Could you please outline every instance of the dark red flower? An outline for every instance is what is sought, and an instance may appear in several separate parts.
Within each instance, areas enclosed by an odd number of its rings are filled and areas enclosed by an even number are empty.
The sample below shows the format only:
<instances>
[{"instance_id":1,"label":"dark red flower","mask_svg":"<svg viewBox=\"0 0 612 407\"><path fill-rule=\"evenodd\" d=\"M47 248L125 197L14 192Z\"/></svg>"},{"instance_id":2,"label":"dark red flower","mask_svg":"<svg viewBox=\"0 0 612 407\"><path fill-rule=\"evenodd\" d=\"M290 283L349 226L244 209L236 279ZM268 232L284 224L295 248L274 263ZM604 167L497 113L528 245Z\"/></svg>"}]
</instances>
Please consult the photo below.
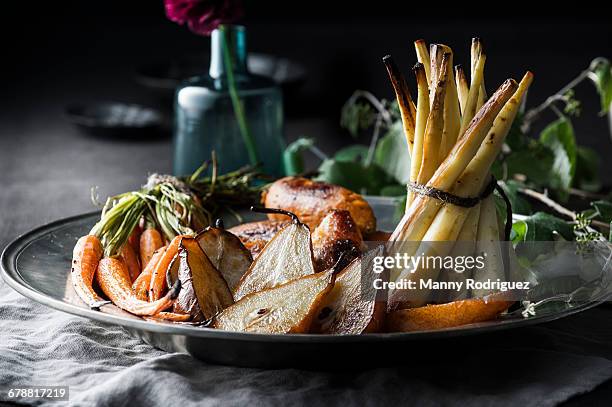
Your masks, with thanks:
<instances>
[{"instance_id":1,"label":"dark red flower","mask_svg":"<svg viewBox=\"0 0 612 407\"><path fill-rule=\"evenodd\" d=\"M208 35L221 24L231 23L242 17L244 12L243 5L241 0L164 0L166 15L172 21L182 25L186 23L190 30L195 33L201 35Z\"/></svg>"}]
</instances>

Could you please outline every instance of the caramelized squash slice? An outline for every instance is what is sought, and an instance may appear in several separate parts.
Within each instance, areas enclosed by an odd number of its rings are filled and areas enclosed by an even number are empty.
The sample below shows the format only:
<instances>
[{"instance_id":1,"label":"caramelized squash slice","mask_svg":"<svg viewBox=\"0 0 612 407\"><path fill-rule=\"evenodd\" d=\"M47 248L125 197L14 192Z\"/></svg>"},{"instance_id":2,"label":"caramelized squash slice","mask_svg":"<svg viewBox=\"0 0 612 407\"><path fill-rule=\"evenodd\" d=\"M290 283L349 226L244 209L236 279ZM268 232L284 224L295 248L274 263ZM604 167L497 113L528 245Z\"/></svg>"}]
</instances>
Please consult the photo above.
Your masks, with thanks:
<instances>
[{"instance_id":1,"label":"caramelized squash slice","mask_svg":"<svg viewBox=\"0 0 612 407\"><path fill-rule=\"evenodd\" d=\"M497 318L500 314L509 308L514 302L492 298L477 299L469 299L442 304L428 305L416 308L396 310L389 313L386 318L386 326L388 331L393 332L400 332L443 329L474 323L483 322Z\"/></svg>"}]
</instances>

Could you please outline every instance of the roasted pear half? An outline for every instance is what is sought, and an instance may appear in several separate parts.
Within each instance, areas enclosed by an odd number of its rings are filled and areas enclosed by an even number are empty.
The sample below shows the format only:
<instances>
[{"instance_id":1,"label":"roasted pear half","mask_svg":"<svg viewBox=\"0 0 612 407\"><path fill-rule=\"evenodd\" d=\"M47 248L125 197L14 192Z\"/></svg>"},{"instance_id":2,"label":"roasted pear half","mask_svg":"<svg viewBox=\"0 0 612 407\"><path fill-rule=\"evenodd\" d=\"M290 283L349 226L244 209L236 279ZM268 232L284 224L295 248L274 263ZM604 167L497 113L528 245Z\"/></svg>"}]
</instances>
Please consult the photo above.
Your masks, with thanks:
<instances>
[{"instance_id":1,"label":"roasted pear half","mask_svg":"<svg viewBox=\"0 0 612 407\"><path fill-rule=\"evenodd\" d=\"M234 292L234 297L237 301L248 294L271 288L295 279L315 273L314 267L310 231L308 227L302 223L291 213L280 211L293 218L293 222L281 230L270 240L239 281ZM268 208L256 209L267 212L276 211Z\"/></svg>"},{"instance_id":2,"label":"roasted pear half","mask_svg":"<svg viewBox=\"0 0 612 407\"><path fill-rule=\"evenodd\" d=\"M233 303L232 294L226 282L221 274L214 266L202 249L195 238L188 238L184 237L181 241L175 263L178 262L178 277L182 288L174 305L174 312L192 315L194 321L208 320Z\"/></svg>"},{"instance_id":3,"label":"roasted pear half","mask_svg":"<svg viewBox=\"0 0 612 407\"><path fill-rule=\"evenodd\" d=\"M313 320L312 331L317 333L338 334L357 334L380 331L383 326L386 309L384 301L376 301L376 290L373 284L378 275L374 273L373 262L374 257L382 255L383 247L381 246L355 259L345 268L337 274L334 287L323 300Z\"/></svg>"},{"instance_id":4,"label":"roasted pear half","mask_svg":"<svg viewBox=\"0 0 612 407\"><path fill-rule=\"evenodd\" d=\"M332 288L334 277L333 270L324 272L315 274L296 279L276 287L267 289L247 295L233 305L227 308L214 319L213 326L222 330L277 334L286 333L307 333L321 301Z\"/></svg>"},{"instance_id":5,"label":"roasted pear half","mask_svg":"<svg viewBox=\"0 0 612 407\"><path fill-rule=\"evenodd\" d=\"M250 252L242 243L238 237L231 233L221 228L215 227L209 227L196 236L199 245L206 254L214 266L223 276L231 290L235 289L238 282L250 266L253 260Z\"/></svg>"}]
</instances>

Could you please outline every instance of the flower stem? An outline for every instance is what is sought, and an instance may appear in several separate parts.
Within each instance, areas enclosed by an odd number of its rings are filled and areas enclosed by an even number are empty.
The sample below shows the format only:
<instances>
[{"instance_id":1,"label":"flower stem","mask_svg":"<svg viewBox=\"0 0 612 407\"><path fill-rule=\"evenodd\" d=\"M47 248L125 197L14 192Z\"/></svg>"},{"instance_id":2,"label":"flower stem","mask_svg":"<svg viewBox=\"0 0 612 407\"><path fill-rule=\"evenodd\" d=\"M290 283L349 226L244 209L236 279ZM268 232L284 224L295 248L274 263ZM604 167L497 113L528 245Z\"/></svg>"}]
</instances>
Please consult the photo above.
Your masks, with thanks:
<instances>
[{"instance_id":1,"label":"flower stem","mask_svg":"<svg viewBox=\"0 0 612 407\"><path fill-rule=\"evenodd\" d=\"M223 43L223 57L226 68L226 72L229 92L233 107L235 116L238 123L239 129L249 156L250 163L253 165L257 165L259 163L255 143L246 119L243 105L238 93L233 71L233 66L228 43L229 41L227 30L223 27L220 29L224 36L222 43Z\"/></svg>"}]
</instances>

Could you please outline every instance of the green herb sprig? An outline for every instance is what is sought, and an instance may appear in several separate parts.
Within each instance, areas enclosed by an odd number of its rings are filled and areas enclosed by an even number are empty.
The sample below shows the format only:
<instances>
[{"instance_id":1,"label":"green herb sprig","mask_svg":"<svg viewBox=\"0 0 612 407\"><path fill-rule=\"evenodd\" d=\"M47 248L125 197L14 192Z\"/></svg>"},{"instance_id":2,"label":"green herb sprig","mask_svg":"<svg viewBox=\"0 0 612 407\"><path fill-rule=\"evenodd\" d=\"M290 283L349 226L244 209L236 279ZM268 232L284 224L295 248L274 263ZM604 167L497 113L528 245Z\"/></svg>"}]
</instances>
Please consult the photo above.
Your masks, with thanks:
<instances>
[{"instance_id":1,"label":"green herb sprig","mask_svg":"<svg viewBox=\"0 0 612 407\"><path fill-rule=\"evenodd\" d=\"M100 238L104 249L104 255L108 257L116 255L127 241L131 233L143 219L147 219L151 226L159 229L165 239L169 241L178 235L193 234L211 224L214 217L224 210L236 213L233 208L258 204L263 184L255 185L256 181L264 178L254 167L250 166L226 174L218 175L216 158L213 153L213 159L206 162L190 176L178 178L173 176L154 174L149 176L147 184L139 190L124 193L108 198L103 208L100 221L95 224L89 233ZM203 176L209 168L213 173L209 176Z\"/></svg>"}]
</instances>

